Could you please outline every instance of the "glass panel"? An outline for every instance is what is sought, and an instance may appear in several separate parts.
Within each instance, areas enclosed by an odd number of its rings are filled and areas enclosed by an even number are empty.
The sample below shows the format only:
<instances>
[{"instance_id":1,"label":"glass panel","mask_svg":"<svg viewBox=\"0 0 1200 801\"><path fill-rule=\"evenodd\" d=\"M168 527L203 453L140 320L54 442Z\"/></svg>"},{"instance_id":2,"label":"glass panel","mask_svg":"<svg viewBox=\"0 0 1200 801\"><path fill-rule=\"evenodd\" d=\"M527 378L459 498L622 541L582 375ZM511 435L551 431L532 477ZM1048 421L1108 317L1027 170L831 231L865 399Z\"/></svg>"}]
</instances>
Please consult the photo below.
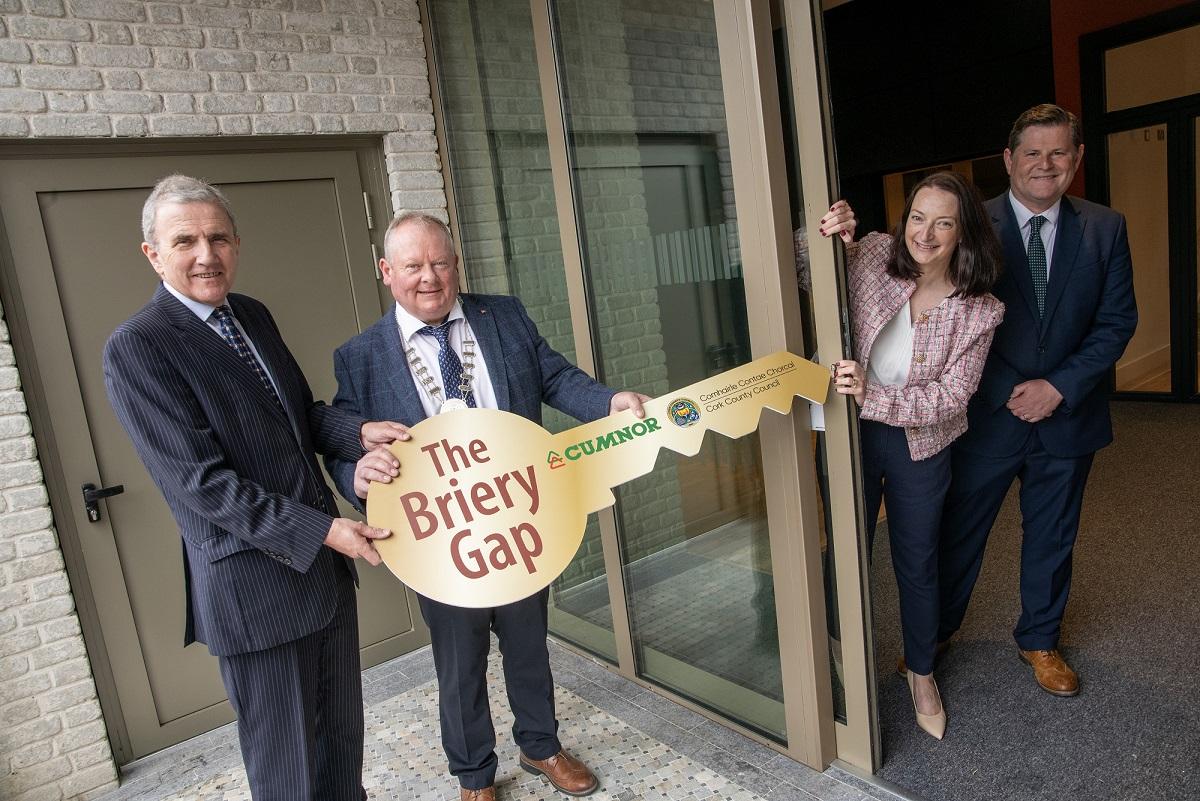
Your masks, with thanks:
<instances>
[{"instance_id":1,"label":"glass panel","mask_svg":"<svg viewBox=\"0 0 1200 801\"><path fill-rule=\"evenodd\" d=\"M1133 262L1139 321L1136 332L1116 368L1116 388L1121 391L1146 392L1171 392L1171 355L1170 262L1167 196L1167 130L1165 124L1109 134L1108 139L1108 160L1111 206L1126 216Z\"/></svg>"},{"instance_id":2,"label":"glass panel","mask_svg":"<svg viewBox=\"0 0 1200 801\"><path fill-rule=\"evenodd\" d=\"M430 0L431 22L462 241L463 267L471 291L518 295L549 344L574 362L574 343L552 182L528 0ZM550 631L615 662L617 657L598 524L592 514L578 555L551 588ZM576 424L573 420L544 406L544 426L555 433Z\"/></svg>"},{"instance_id":3,"label":"glass panel","mask_svg":"<svg viewBox=\"0 0 1200 801\"><path fill-rule=\"evenodd\" d=\"M1200 26L1194 26L1109 50L1105 54L1106 107L1108 112L1171 99L1200 92Z\"/></svg>"},{"instance_id":4,"label":"glass panel","mask_svg":"<svg viewBox=\"0 0 1200 801\"><path fill-rule=\"evenodd\" d=\"M658 396L749 360L750 350L712 3L699 0L652 4L641 0L565 0L554 3L570 152L598 358L606 383ZM778 739L786 737L771 563L758 441L754 436L734 441L711 435L694 458L663 452L653 473L620 488L617 508L631 630L639 674Z\"/></svg>"}]
</instances>

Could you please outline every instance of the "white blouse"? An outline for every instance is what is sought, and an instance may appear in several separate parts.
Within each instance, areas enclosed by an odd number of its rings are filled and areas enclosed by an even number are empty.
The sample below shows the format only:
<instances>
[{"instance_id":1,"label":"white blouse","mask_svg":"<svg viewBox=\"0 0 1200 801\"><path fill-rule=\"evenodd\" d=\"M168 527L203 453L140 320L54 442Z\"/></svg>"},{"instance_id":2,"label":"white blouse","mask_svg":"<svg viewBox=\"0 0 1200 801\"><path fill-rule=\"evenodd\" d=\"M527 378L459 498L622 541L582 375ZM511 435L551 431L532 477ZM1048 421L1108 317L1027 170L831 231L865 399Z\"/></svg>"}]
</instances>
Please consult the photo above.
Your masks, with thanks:
<instances>
[{"instance_id":1,"label":"white blouse","mask_svg":"<svg viewBox=\"0 0 1200 801\"><path fill-rule=\"evenodd\" d=\"M886 386L904 386L907 382L913 354L913 329L909 300L882 329L875 339L870 351L867 375L869 382Z\"/></svg>"}]
</instances>

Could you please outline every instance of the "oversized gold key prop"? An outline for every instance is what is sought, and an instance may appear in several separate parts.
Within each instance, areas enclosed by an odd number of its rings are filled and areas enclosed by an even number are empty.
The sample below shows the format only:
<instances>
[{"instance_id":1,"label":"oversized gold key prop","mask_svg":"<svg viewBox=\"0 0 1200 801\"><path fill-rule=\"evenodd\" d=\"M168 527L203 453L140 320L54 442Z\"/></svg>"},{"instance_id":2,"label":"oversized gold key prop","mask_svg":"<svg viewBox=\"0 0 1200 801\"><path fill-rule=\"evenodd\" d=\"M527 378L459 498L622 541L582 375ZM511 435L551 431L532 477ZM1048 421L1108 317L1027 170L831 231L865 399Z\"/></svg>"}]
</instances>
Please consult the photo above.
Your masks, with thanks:
<instances>
[{"instance_id":1,"label":"oversized gold key prop","mask_svg":"<svg viewBox=\"0 0 1200 801\"><path fill-rule=\"evenodd\" d=\"M554 435L521 416L499 410L471 409L430 417L412 428L410 441L393 443L391 449L401 463L400 476L390 484L372 483L367 504L369 525L392 530L393 536L375 543L386 564L399 579L420 594L459 607L493 607L525 598L550 584L570 563L582 539L588 514L614 504L612 488L650 472L662 447L689 456L696 454L708 429L735 439L756 430L764 406L787 415L795 395L823 404L831 378L827 368L781 351L645 403L643 420L626 410Z\"/></svg>"}]
</instances>

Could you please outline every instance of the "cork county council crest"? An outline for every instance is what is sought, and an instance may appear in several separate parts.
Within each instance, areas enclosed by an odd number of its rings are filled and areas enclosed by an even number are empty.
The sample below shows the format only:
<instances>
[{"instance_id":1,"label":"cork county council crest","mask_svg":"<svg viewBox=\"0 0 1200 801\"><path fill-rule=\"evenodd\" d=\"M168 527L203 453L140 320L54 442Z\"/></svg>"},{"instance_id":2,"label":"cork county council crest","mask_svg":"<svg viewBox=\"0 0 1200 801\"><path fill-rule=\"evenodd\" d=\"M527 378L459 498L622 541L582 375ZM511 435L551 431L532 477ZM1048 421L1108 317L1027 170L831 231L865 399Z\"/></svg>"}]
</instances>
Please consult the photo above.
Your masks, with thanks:
<instances>
[{"instance_id":1,"label":"cork county council crest","mask_svg":"<svg viewBox=\"0 0 1200 801\"><path fill-rule=\"evenodd\" d=\"M700 420L700 412L694 402L686 398L680 398L670 402L668 409L668 416L675 425L685 428L693 425Z\"/></svg>"}]
</instances>

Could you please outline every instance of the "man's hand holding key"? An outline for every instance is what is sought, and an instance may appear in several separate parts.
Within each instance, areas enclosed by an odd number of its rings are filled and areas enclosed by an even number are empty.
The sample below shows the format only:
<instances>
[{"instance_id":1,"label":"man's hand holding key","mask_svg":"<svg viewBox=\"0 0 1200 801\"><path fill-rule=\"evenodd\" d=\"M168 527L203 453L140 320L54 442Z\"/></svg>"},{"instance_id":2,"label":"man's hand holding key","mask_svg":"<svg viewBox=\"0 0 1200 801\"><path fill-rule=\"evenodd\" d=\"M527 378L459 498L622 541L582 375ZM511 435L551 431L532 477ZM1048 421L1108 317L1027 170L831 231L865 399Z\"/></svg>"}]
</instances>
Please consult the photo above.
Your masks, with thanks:
<instances>
[{"instance_id":1,"label":"man's hand holding key","mask_svg":"<svg viewBox=\"0 0 1200 801\"><path fill-rule=\"evenodd\" d=\"M612 404L621 411L555 435L522 417L498 410L472 409L429 418L410 429L411 440L394 442L389 449L402 466L402 477L385 483L370 481L367 497L369 525L392 530L395 536L374 543L389 568L412 589L431 598L457 606L494 607L526 597L551 583L571 561L582 538L588 514L615 503L612 488L650 472L662 447L690 456L698 452L708 429L735 439L756 430L763 407L787 414L796 395L823 404L829 385L829 370L782 351L655 399L636 396L639 403Z\"/></svg>"}]
</instances>

